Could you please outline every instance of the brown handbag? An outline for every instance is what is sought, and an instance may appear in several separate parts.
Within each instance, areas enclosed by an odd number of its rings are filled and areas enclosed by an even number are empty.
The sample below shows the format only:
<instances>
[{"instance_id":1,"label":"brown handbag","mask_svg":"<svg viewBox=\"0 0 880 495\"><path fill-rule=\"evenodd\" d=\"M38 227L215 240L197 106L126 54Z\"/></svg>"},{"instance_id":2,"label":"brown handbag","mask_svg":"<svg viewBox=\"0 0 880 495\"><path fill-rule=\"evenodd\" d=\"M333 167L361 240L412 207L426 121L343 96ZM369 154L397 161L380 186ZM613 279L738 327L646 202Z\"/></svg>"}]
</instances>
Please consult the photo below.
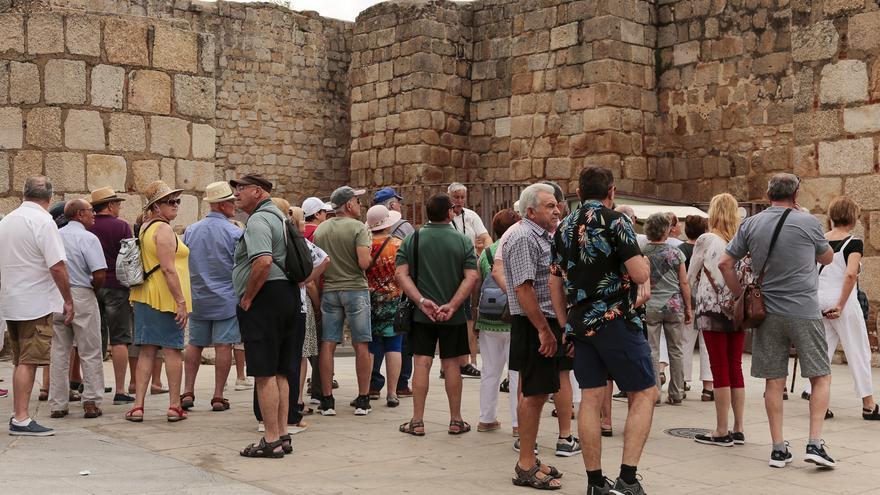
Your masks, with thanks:
<instances>
[{"instance_id":1,"label":"brown handbag","mask_svg":"<svg viewBox=\"0 0 880 495\"><path fill-rule=\"evenodd\" d=\"M765 272L776 241L787 216L791 213L792 209L787 209L783 213L775 228L764 264L758 277L755 282L744 285L742 294L735 301L733 319L734 329L741 330L758 327L764 320L767 314L762 288Z\"/></svg>"}]
</instances>

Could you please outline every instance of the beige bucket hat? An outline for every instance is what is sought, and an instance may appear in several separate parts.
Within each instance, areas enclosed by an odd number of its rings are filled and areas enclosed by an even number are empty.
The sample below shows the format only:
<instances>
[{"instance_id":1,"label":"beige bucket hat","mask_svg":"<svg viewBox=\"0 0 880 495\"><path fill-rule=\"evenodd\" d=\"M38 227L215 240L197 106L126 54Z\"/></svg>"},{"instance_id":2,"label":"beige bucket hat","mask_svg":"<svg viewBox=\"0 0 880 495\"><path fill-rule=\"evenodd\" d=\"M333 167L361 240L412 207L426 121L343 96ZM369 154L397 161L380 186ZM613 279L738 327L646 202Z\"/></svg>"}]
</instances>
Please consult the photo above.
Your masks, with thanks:
<instances>
[{"instance_id":1,"label":"beige bucket hat","mask_svg":"<svg viewBox=\"0 0 880 495\"><path fill-rule=\"evenodd\" d=\"M225 181L215 182L211 183L206 186L206 193L203 201L210 203L218 203L235 199L233 191L229 183Z\"/></svg>"}]
</instances>

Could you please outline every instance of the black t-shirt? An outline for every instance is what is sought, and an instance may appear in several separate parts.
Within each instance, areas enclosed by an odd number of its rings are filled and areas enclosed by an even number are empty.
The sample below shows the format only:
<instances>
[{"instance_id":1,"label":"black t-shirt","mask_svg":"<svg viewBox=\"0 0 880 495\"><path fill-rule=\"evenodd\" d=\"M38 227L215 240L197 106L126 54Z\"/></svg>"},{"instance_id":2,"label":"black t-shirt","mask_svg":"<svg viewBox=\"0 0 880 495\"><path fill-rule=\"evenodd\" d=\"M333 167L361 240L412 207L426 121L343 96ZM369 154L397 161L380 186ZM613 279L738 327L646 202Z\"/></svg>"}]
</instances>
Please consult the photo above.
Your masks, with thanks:
<instances>
[{"instance_id":1,"label":"black t-shirt","mask_svg":"<svg viewBox=\"0 0 880 495\"><path fill-rule=\"evenodd\" d=\"M848 262L849 255L853 253L864 254L864 242L860 239L853 238L846 247L844 251L845 262ZM840 249L846 242L847 238L840 240L835 240L829 241L829 243L835 253L840 251Z\"/></svg>"},{"instance_id":2,"label":"black t-shirt","mask_svg":"<svg viewBox=\"0 0 880 495\"><path fill-rule=\"evenodd\" d=\"M684 242L677 247L683 252L685 256L685 261L686 269L689 268L689 263L693 254L694 244L688 243L689 242Z\"/></svg>"}]
</instances>

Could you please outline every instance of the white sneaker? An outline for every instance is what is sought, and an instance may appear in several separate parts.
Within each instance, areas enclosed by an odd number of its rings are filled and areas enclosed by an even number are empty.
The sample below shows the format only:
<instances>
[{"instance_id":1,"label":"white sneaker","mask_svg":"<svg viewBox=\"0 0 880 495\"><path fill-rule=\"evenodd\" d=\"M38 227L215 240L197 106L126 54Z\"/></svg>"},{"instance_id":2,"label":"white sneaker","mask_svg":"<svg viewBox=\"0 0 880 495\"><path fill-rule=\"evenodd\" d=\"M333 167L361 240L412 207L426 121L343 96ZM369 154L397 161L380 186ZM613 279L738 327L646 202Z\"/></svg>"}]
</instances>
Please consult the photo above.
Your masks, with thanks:
<instances>
[{"instance_id":1,"label":"white sneaker","mask_svg":"<svg viewBox=\"0 0 880 495\"><path fill-rule=\"evenodd\" d=\"M308 426L306 422L301 422L300 425L288 425L288 433L292 435L295 435L302 432L307 430Z\"/></svg>"},{"instance_id":2,"label":"white sneaker","mask_svg":"<svg viewBox=\"0 0 880 495\"><path fill-rule=\"evenodd\" d=\"M257 431L261 433L264 433L265 431L265 426L263 422L258 422L258 426Z\"/></svg>"},{"instance_id":3,"label":"white sneaker","mask_svg":"<svg viewBox=\"0 0 880 495\"><path fill-rule=\"evenodd\" d=\"M247 377L243 379L237 379L234 390L237 391L242 391L252 389L254 386L252 379Z\"/></svg>"}]
</instances>

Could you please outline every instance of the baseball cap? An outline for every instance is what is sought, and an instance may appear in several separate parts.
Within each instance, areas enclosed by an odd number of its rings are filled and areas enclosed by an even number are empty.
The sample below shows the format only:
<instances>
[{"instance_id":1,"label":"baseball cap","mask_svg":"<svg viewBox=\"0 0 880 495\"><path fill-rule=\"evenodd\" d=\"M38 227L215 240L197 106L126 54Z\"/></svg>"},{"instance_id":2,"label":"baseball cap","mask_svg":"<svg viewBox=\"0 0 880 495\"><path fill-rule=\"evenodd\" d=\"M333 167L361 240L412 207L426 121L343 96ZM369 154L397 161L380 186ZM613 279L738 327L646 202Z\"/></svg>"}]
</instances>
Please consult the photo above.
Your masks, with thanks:
<instances>
[{"instance_id":1,"label":"baseball cap","mask_svg":"<svg viewBox=\"0 0 880 495\"><path fill-rule=\"evenodd\" d=\"M310 197L303 201L301 208L303 209L305 217L309 217L314 215L320 211L332 211L333 209L332 205L323 201L319 198L315 197Z\"/></svg>"},{"instance_id":2,"label":"baseball cap","mask_svg":"<svg viewBox=\"0 0 880 495\"><path fill-rule=\"evenodd\" d=\"M386 201L392 198L396 198L399 200L403 200L403 197L399 196L396 192L394 188L390 187L386 187L377 191L374 195L373 199L373 203L376 204Z\"/></svg>"},{"instance_id":3,"label":"baseball cap","mask_svg":"<svg viewBox=\"0 0 880 495\"><path fill-rule=\"evenodd\" d=\"M367 192L363 189L355 189L349 186L342 186L333 191L330 197L330 202L333 208L337 209L355 197L364 195Z\"/></svg>"}]
</instances>

